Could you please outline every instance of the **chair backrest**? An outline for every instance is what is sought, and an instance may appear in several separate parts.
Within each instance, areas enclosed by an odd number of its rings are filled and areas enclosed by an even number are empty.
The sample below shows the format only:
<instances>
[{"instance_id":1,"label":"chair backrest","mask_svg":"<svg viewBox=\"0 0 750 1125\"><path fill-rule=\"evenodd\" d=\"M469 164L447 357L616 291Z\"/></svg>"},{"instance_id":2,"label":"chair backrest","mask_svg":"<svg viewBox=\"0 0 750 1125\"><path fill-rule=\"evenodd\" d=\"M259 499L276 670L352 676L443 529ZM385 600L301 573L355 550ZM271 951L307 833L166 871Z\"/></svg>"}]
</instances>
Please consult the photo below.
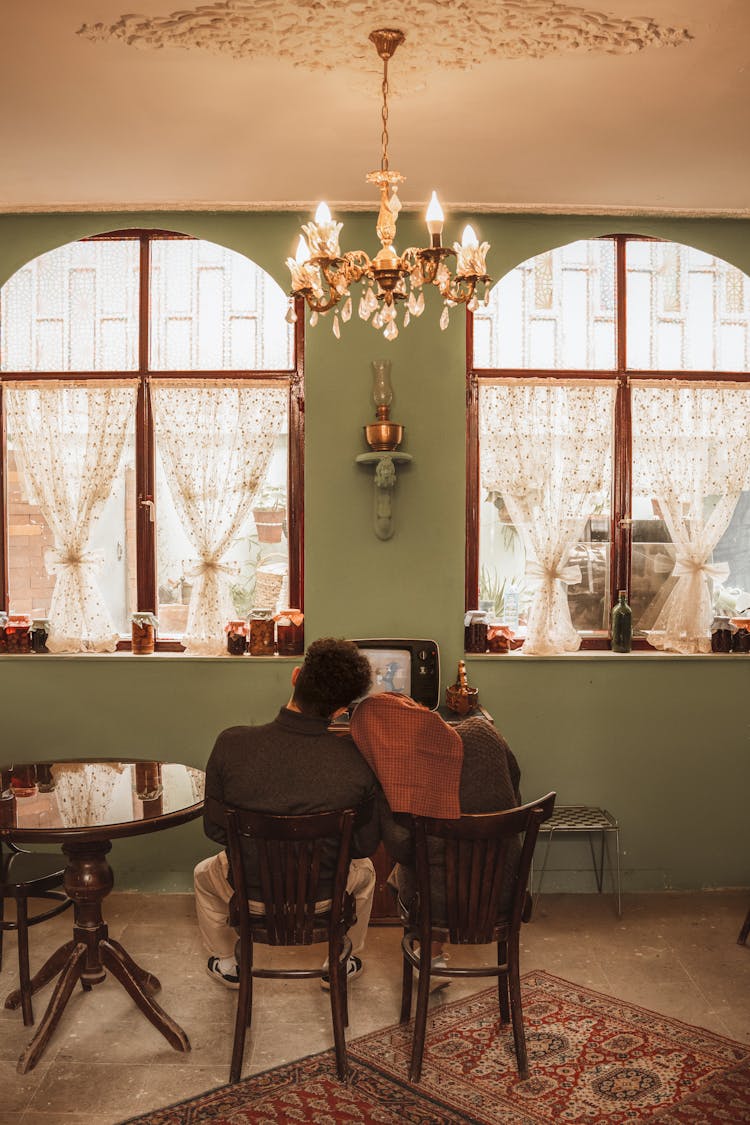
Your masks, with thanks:
<instances>
[{"instance_id":1,"label":"chair backrest","mask_svg":"<svg viewBox=\"0 0 750 1125\"><path fill-rule=\"evenodd\" d=\"M556 795L553 791L540 799L503 812L465 815L455 820L434 819L414 817L417 881L420 898L420 917L425 933L430 926L430 871L427 837L441 838L445 846L445 903L447 927L451 944L485 944L497 939L498 926L507 926L512 931L520 926L532 858L540 824L549 819L553 812Z\"/></svg>"},{"instance_id":2,"label":"chair backrest","mask_svg":"<svg viewBox=\"0 0 750 1125\"><path fill-rule=\"evenodd\" d=\"M304 945L321 940L321 932L328 929L328 912L316 914L316 902L329 899L334 920L344 922L344 899L355 819L359 810L351 808L301 815L274 815L244 810L208 798L205 811L210 820L226 827L231 872L239 907L240 927L252 925L255 938L272 945ZM263 909L262 920L251 919L242 905L250 898L244 859L243 840L251 841L256 851ZM320 891L321 867L330 869L331 847L336 850L332 890Z\"/></svg>"}]
</instances>

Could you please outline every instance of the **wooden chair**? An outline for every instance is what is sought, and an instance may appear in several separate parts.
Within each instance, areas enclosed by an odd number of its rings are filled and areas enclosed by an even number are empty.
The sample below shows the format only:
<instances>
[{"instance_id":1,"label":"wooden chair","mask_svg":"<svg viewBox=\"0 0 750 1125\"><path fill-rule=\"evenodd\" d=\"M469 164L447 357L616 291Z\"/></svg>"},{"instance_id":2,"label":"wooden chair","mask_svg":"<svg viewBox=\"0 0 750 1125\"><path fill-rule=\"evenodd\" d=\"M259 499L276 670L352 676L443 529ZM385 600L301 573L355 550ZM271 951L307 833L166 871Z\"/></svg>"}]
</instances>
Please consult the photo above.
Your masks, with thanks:
<instances>
[{"instance_id":1,"label":"wooden chair","mask_svg":"<svg viewBox=\"0 0 750 1125\"><path fill-rule=\"evenodd\" d=\"M5 931L18 931L19 987L24 1026L34 1024L29 958L28 929L62 912L72 906L72 902L64 892L56 889L62 887L65 864L62 854L36 853L22 850L8 840L0 842L0 967L2 967L3 939ZM30 915L28 906L28 899L55 900L56 905ZM5 920L5 899L14 899L16 909L16 920ZM3 853L3 843L9 854Z\"/></svg>"},{"instance_id":2,"label":"wooden chair","mask_svg":"<svg viewBox=\"0 0 750 1125\"><path fill-rule=\"evenodd\" d=\"M403 971L401 1022L408 1022L411 1009L413 969L420 971L410 1072L410 1081L418 1081L421 1075L431 977L497 977L501 1023L512 1021L518 1071L522 1079L528 1078L528 1063L524 1029L519 977L519 931L522 920L527 920L530 903L527 887L531 862L540 824L552 815L556 794L551 792L539 800L499 813L465 815L456 820L440 820L414 817L417 895L402 939ZM430 963L431 942L447 940L450 944L477 945L497 942L497 966L435 968ZM445 842L445 919L433 920L432 913L428 836Z\"/></svg>"},{"instance_id":3,"label":"wooden chair","mask_svg":"<svg viewBox=\"0 0 750 1125\"><path fill-rule=\"evenodd\" d=\"M277 816L242 810L208 799L205 811L211 820L226 827L230 865L235 891L230 908L230 922L239 929L238 969L240 981L229 1083L240 1080L247 1028L252 1024L252 978L319 978L328 972L337 1075L345 1081L348 1071L344 1028L348 1025L346 969L352 945L345 933L355 921L354 899L346 891L352 836L357 809L348 809L298 816ZM328 942L328 968L257 968L253 966L253 943L257 941L272 946L294 946ZM263 914L251 913L248 904L247 875L243 861L242 840L252 840L257 850ZM322 855L330 856L332 846L335 854L335 870L330 900L318 891ZM326 908L315 907L323 900Z\"/></svg>"}]
</instances>

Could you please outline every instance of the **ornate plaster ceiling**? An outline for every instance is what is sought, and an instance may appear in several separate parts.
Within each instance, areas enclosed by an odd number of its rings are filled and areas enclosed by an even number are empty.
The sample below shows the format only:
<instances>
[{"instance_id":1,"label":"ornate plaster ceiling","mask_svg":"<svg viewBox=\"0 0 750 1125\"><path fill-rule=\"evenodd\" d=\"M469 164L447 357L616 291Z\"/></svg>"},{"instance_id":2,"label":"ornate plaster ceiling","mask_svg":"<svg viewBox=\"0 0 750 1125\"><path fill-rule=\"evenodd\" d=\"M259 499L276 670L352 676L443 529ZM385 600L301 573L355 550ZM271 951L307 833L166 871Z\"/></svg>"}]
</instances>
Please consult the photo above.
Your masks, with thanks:
<instances>
[{"instance_id":1,"label":"ornate plaster ceiling","mask_svg":"<svg viewBox=\"0 0 750 1125\"><path fill-rule=\"evenodd\" d=\"M7 211L88 208L301 208L324 196L333 206L375 208L363 176L380 161L380 64L367 35L374 27L399 26L407 36L391 63L390 164L405 173L404 204L425 200L434 185L448 205L501 210L750 214L750 147L744 143L750 84L746 45L750 37L750 4L741 0L646 0L646 15L635 0L601 0L600 7L535 0L217 0L176 10L174 0L145 0L142 15L122 13L123 0L4 0L3 31L6 60L0 72L3 106L0 137L5 166L0 181L0 209Z\"/></svg>"},{"instance_id":2,"label":"ornate plaster ceiling","mask_svg":"<svg viewBox=\"0 0 750 1125\"><path fill-rule=\"evenodd\" d=\"M445 0L404 0L398 3L367 0L349 6L350 19L343 18L340 0L218 0L165 15L122 15L112 23L85 24L77 33L94 41L112 39L146 51L170 47L226 54L236 59L274 57L309 70L333 70L341 65L380 69L362 28L399 27L418 48L400 53L408 55L399 71L403 79L425 80L429 66L463 71L490 59L542 58L573 52L629 53L655 46L676 46L691 37L687 29L662 26L651 17L617 16L550 0L480 0L458 4Z\"/></svg>"}]
</instances>

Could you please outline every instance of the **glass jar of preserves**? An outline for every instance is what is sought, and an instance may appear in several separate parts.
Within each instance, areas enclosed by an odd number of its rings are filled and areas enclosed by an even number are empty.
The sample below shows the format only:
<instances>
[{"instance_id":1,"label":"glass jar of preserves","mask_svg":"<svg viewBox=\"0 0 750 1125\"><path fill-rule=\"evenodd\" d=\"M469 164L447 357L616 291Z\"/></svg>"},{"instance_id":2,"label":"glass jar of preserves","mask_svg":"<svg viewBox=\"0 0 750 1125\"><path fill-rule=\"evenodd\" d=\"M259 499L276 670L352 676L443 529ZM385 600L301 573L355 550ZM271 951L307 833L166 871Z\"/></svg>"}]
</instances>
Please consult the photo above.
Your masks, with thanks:
<instances>
[{"instance_id":1,"label":"glass jar of preserves","mask_svg":"<svg viewBox=\"0 0 750 1125\"><path fill-rule=\"evenodd\" d=\"M49 621L45 618L35 618L31 621L30 630L30 643L32 652L37 653L46 653L49 651L47 647L47 641L49 634Z\"/></svg>"},{"instance_id":2,"label":"glass jar of preserves","mask_svg":"<svg viewBox=\"0 0 750 1125\"><path fill-rule=\"evenodd\" d=\"M5 628L7 653L29 653L31 649L30 629L31 619L27 614L9 614Z\"/></svg>"},{"instance_id":3,"label":"glass jar of preserves","mask_svg":"<svg viewBox=\"0 0 750 1125\"><path fill-rule=\"evenodd\" d=\"M153 654L155 647L155 639L158 622L154 614L150 612L137 612L132 615L132 653L137 654Z\"/></svg>"},{"instance_id":4,"label":"glass jar of preserves","mask_svg":"<svg viewBox=\"0 0 750 1125\"><path fill-rule=\"evenodd\" d=\"M465 614L464 623L464 652L469 653L486 653L488 645L488 614L481 610L470 610Z\"/></svg>"},{"instance_id":5,"label":"glass jar of preserves","mask_svg":"<svg viewBox=\"0 0 750 1125\"><path fill-rule=\"evenodd\" d=\"M304 653L304 616L299 609L287 609L275 617L277 637L277 651L280 656L293 655L300 655Z\"/></svg>"},{"instance_id":6,"label":"glass jar of preserves","mask_svg":"<svg viewBox=\"0 0 750 1125\"><path fill-rule=\"evenodd\" d=\"M225 631L227 638L227 651L229 655L237 656L245 654L247 643L247 625L243 618L242 619L230 620L225 627Z\"/></svg>"},{"instance_id":7,"label":"glass jar of preserves","mask_svg":"<svg viewBox=\"0 0 750 1125\"><path fill-rule=\"evenodd\" d=\"M251 611L249 625L248 650L251 656L269 656L274 654L275 648L275 622L270 609L258 609Z\"/></svg>"},{"instance_id":8,"label":"glass jar of preserves","mask_svg":"<svg viewBox=\"0 0 750 1125\"><path fill-rule=\"evenodd\" d=\"M732 639L734 631L728 616L716 615L713 620L710 627L711 633L711 651L715 653L730 653L732 650Z\"/></svg>"}]
</instances>

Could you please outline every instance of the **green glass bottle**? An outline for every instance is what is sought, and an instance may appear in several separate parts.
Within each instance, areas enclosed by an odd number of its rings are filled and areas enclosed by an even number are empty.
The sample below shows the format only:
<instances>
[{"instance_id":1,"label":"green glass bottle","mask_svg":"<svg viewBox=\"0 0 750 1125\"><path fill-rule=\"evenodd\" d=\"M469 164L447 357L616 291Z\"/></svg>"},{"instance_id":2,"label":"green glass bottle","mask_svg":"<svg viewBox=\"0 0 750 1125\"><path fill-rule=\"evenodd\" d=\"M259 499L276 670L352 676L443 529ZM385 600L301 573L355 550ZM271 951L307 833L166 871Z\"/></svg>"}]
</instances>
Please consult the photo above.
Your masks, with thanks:
<instances>
[{"instance_id":1,"label":"green glass bottle","mask_svg":"<svg viewBox=\"0 0 750 1125\"><path fill-rule=\"evenodd\" d=\"M621 590L619 594L619 600L612 610L611 621L611 648L612 652L627 653L631 652L632 630L632 611L626 600L627 591Z\"/></svg>"}]
</instances>

